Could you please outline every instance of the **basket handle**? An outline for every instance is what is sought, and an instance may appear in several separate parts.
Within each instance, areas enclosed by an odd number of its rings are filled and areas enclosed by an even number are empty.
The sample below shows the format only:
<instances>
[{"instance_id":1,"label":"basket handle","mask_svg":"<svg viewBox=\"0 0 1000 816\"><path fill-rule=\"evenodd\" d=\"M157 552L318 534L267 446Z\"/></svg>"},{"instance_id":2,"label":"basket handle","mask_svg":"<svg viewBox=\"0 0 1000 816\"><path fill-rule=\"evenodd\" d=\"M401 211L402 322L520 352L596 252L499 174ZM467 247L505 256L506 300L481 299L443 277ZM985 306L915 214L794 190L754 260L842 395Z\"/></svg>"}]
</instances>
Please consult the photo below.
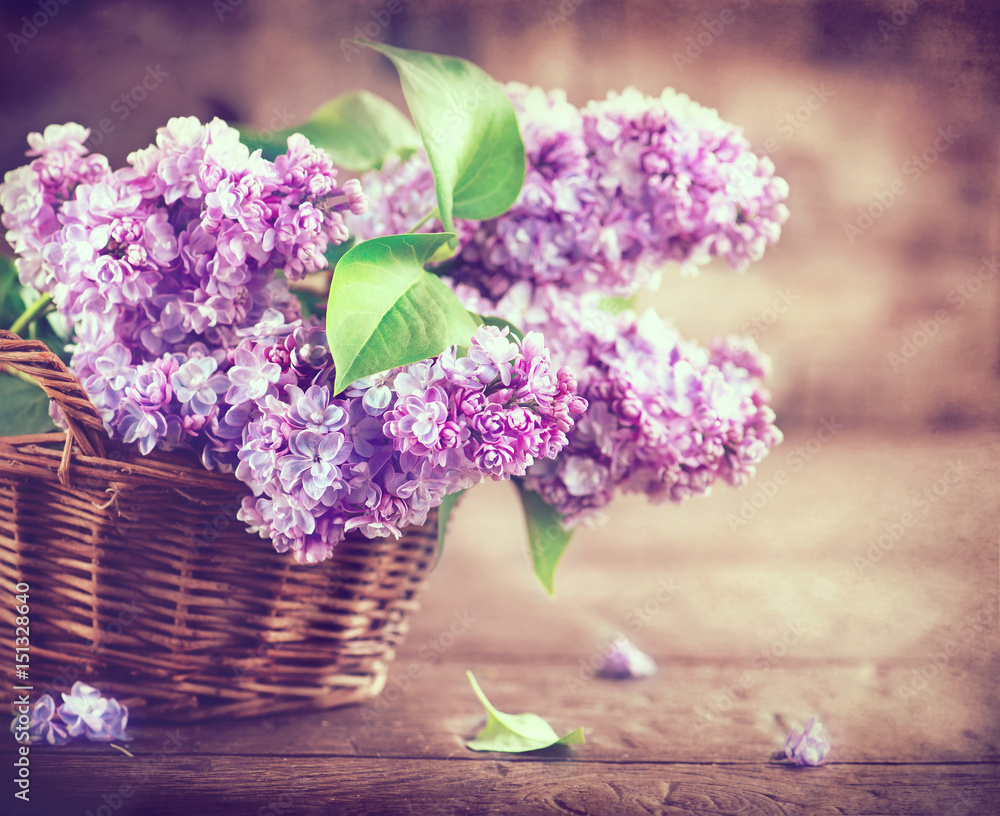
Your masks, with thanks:
<instances>
[{"instance_id":1,"label":"basket handle","mask_svg":"<svg viewBox=\"0 0 1000 816\"><path fill-rule=\"evenodd\" d=\"M62 411L67 427L67 445L60 471L60 477L68 464L68 453L71 445L74 441L85 455L105 458L105 443L108 438L101 418L79 380L45 344L39 341L23 339L7 330L0 330L0 366L7 366L28 376L36 382Z\"/></svg>"}]
</instances>

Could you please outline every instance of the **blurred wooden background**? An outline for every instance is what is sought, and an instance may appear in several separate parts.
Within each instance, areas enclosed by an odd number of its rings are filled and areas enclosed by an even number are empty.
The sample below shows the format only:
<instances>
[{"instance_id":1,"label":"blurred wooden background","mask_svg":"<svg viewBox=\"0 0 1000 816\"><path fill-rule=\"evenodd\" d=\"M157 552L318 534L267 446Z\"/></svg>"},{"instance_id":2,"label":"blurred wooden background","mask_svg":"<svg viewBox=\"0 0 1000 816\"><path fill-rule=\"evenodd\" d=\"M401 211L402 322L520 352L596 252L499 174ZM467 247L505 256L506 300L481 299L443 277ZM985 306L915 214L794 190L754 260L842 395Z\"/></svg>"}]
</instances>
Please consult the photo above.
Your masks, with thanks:
<instances>
[{"instance_id":1,"label":"blurred wooden background","mask_svg":"<svg viewBox=\"0 0 1000 816\"><path fill-rule=\"evenodd\" d=\"M770 154L791 187L791 213L781 243L743 277L720 265L687 279L668 269L662 289L646 299L699 340L730 331L750 331L774 358L774 399L784 427L813 426L820 416L834 416L856 426L917 430L997 427L1000 404L1000 276L990 264L998 248L998 86L1000 17L990 0L935 0L656 2L649 0L564 0L473 2L450 0L374 0L367 2L204 0L181 2L69 2L47 17L37 1L3 3L0 26L9 43L0 52L2 123L0 171L21 164L26 132L71 119L93 128L105 117L114 127L99 146L117 166L172 115L221 116L267 128L303 121L322 101L350 89L367 86L402 104L396 76L382 57L342 49L342 38L360 36L468 57L499 79L564 88L578 105L630 84L652 94L671 85L744 127L755 147ZM40 15L46 22L29 39L31 17ZM152 90L131 95L145 77Z\"/></svg>"},{"instance_id":2,"label":"blurred wooden background","mask_svg":"<svg viewBox=\"0 0 1000 816\"><path fill-rule=\"evenodd\" d=\"M22 163L25 134L53 122L113 123L100 147L117 166L172 115L221 116L266 128L293 125L339 92L366 86L402 104L394 71L376 54L343 53L341 39L353 35L471 58L497 78L566 89L576 105L631 84L651 94L671 85L737 123L791 184L791 215L781 242L743 276L713 265L692 279L667 270L661 290L645 298L693 338L747 330L774 359L774 404L788 437L749 486L674 508L619 500L606 528L581 531L562 566L556 603L544 597L531 577L513 493L499 484L474 493L458 510L448 547L384 697L417 665L420 675L383 716L378 703L323 716L199 728L125 812L259 812L294 779L294 812L591 812L791 814L984 814L997 812L1000 711L998 704L998 436L1000 410L1000 201L1000 16L991 0L860 0L681 2L570 0L466 2L440 0L103 2L68 1L25 43L10 40L41 7L38 0L1 6L0 172ZM478 728L478 710L461 677L473 667L501 709L549 714L558 727L588 726L588 743L569 757L532 758L470 757L460 740ZM39 781L88 806L136 771L105 745L38 754ZM664 666L660 676L635 687L596 682L569 688L600 636L617 627L630 634ZM833 767L798 776L766 763L790 721L820 713L834 734ZM464 613L477 620L438 660L425 654ZM148 754L163 742L162 729L140 727L135 751ZM137 102L131 90L153 75L152 88Z\"/></svg>"}]
</instances>

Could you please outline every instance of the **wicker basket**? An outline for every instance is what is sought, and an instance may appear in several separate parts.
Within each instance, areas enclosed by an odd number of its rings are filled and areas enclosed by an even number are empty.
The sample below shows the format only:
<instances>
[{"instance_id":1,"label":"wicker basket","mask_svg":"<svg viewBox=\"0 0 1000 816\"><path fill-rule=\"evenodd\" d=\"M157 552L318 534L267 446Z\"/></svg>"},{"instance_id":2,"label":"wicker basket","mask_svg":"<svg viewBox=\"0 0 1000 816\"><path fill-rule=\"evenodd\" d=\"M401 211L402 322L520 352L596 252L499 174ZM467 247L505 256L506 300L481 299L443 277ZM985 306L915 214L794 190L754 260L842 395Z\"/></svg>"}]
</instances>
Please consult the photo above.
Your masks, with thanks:
<instances>
[{"instance_id":1,"label":"wicker basket","mask_svg":"<svg viewBox=\"0 0 1000 816\"><path fill-rule=\"evenodd\" d=\"M65 691L75 678L85 680L149 718L194 720L217 716L248 716L326 708L363 701L381 692L396 646L401 642L436 550L436 516L396 540L350 536L336 547L333 558L317 566L301 566L246 530L234 515L247 489L234 477L204 470L193 458L162 454L141 456L108 440L98 414L77 380L44 345L0 331L0 364L31 376L62 410L69 432L0 439L0 619L9 636L3 639L2 670L13 685L32 685L36 693ZM15 594L27 584L30 610L30 658L27 681L15 677L14 649Z\"/></svg>"}]
</instances>

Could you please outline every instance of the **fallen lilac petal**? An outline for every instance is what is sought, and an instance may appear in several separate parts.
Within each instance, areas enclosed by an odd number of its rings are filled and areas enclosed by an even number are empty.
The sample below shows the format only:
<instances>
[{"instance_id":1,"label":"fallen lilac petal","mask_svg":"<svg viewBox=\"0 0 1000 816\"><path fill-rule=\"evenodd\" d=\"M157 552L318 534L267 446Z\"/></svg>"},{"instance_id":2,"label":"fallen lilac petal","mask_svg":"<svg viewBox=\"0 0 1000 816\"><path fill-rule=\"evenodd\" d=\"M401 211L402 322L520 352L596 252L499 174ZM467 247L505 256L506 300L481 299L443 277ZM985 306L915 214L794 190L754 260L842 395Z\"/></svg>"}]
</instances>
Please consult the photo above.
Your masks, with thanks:
<instances>
[{"instance_id":1,"label":"fallen lilac petal","mask_svg":"<svg viewBox=\"0 0 1000 816\"><path fill-rule=\"evenodd\" d=\"M610 679L637 679L651 676L656 673L657 668L653 659L639 649L625 637L616 638L611 642L597 671L599 676Z\"/></svg>"},{"instance_id":2,"label":"fallen lilac petal","mask_svg":"<svg viewBox=\"0 0 1000 816\"><path fill-rule=\"evenodd\" d=\"M792 729L786 739L783 755L785 759L793 764L801 766L818 766L824 764L830 748L829 742L823 732L823 727L814 716L809 722L805 729L800 733Z\"/></svg>"},{"instance_id":3,"label":"fallen lilac petal","mask_svg":"<svg viewBox=\"0 0 1000 816\"><path fill-rule=\"evenodd\" d=\"M11 731L19 741L26 741L17 735L26 730L28 735L26 742L30 744L45 743L53 745L62 745L68 741L69 737L64 726L55 718L56 710L53 698L48 694L43 694L34 704L31 708L27 728L20 727L23 723L19 724L20 717L15 717L11 726Z\"/></svg>"}]
</instances>

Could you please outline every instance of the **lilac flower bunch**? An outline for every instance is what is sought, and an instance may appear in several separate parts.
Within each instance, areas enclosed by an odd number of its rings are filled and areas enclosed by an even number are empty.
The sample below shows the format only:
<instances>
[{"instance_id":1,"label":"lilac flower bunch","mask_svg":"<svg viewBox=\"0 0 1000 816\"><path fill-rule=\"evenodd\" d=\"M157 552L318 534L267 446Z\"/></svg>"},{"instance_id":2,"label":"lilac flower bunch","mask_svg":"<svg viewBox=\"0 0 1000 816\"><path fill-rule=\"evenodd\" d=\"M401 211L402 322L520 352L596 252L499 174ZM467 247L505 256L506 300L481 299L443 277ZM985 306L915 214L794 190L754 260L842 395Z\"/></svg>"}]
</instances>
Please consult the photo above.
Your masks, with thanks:
<instances>
[{"instance_id":1,"label":"lilac flower bunch","mask_svg":"<svg viewBox=\"0 0 1000 816\"><path fill-rule=\"evenodd\" d=\"M550 342L553 359L577 372L580 394L588 402L587 412L575 422L566 447L554 459L538 462L527 471L525 482L563 515L569 525L596 518L617 491L644 493L652 502L676 501L707 492L718 478L736 487L746 483L771 447L782 440L762 382L770 365L751 339L734 336L717 340L708 350L681 338L678 332L651 310L640 316L628 309L615 316L599 308L596 296L574 298L549 286L531 291L519 285L493 306L469 289L458 290L468 305L543 332Z\"/></svg>"},{"instance_id":2,"label":"lilac flower bunch","mask_svg":"<svg viewBox=\"0 0 1000 816\"><path fill-rule=\"evenodd\" d=\"M517 113L529 163L520 198L507 213L485 222L458 222L460 253L447 272L457 282L470 285L495 301L519 280L580 292L597 292L610 297L630 297L638 288L655 284L660 266L674 260L690 271L718 256L741 272L777 240L787 215L787 183L775 175L772 161L756 156L738 129L688 98L669 89L656 99L630 88L578 111L563 94L512 83L505 87ZM371 211L350 224L362 236L369 237L412 224L434 208L434 179L425 154L417 154L409 160L363 176L366 189L377 191Z\"/></svg>"},{"instance_id":3,"label":"lilac flower bunch","mask_svg":"<svg viewBox=\"0 0 1000 816\"><path fill-rule=\"evenodd\" d=\"M72 365L112 433L148 453L155 447L195 449L211 467L213 451L240 434L225 398L230 389L226 372L236 361L236 348L252 327L297 320L300 308L287 283L326 266L325 248L348 238L343 211L362 212L367 202L356 179L339 186L330 157L297 134L288 138L288 151L269 163L240 142L238 132L218 119L204 124L190 117L172 119L158 131L156 144L128 156L128 166L112 172L103 156L88 155L84 142L90 131L77 125L52 126L29 137L34 161L6 175L0 191L8 240L17 252L20 281L51 295L58 309L75 328Z\"/></svg>"},{"instance_id":4,"label":"lilac flower bunch","mask_svg":"<svg viewBox=\"0 0 1000 816\"><path fill-rule=\"evenodd\" d=\"M528 515L560 514L564 529L597 516L617 491L639 492L658 502L706 493L717 479L740 486L780 437L762 383L768 364L751 340L727 338L706 349L686 341L656 314L606 313L600 299L628 297L657 282L660 267L672 261L691 271L717 256L741 272L777 240L786 217L787 185L734 127L679 93L650 97L630 88L578 109L561 93L512 83L501 89L454 60L389 49L393 61L412 59L483 102L468 114L473 127L427 143L437 166L461 170L436 175L425 151L399 162L414 144L406 133L381 156L366 155L385 146L357 139L340 159L382 169L340 183L333 158L300 134L291 134L272 162L241 143L239 133L220 120L172 119L119 170L83 146L90 132L74 123L29 136L31 163L5 175L0 203L22 283L49 295L73 331L71 364L112 434L147 455L155 449L192 451L207 468L233 473L251 489L238 515L248 527L303 564L324 561L347 533L386 537L421 523L444 498L486 478L514 480L543 499L524 498ZM328 305L329 323L304 315L288 284L327 267L326 251L352 237L362 242L339 259ZM336 110L365 111L394 135L388 102L366 95L331 106L310 125L319 136ZM448 221L449 201L453 212L475 213L480 220L454 219L455 252L441 262L447 238L407 235L439 230L438 205ZM437 102L410 88L407 104L435 111ZM502 330L466 314L462 306L520 328ZM536 562L536 572L551 584L551 565ZM381 349L409 331L402 348ZM527 170L521 185L521 147Z\"/></svg>"},{"instance_id":5,"label":"lilac flower bunch","mask_svg":"<svg viewBox=\"0 0 1000 816\"><path fill-rule=\"evenodd\" d=\"M128 722L128 709L113 698L104 697L97 689L78 680L73 685L69 694L62 693L63 703L57 707L51 695L43 694L31 707L29 712L14 718L11 727L12 732L18 740L29 744L42 743L61 746L73 738L82 736L96 742L129 741L133 738L125 732ZM27 738L19 736L26 732Z\"/></svg>"},{"instance_id":6,"label":"lilac flower bunch","mask_svg":"<svg viewBox=\"0 0 1000 816\"><path fill-rule=\"evenodd\" d=\"M328 384L317 381L306 389L292 383L278 391L281 374L266 372L269 365L259 353L247 352L244 368L256 370L257 397L248 396L258 408L245 433L236 475L250 486L255 496L245 498L239 517L282 552L291 551L298 562L313 563L326 559L345 534L356 528L369 537L399 534L404 526L423 524L430 509L440 504L445 495L467 488L487 477L495 479L523 476L537 460L556 455L564 445L575 418L585 410L569 369L553 370L540 336L531 333L519 342L495 327L483 326L475 333L467 356L457 358L454 347L433 360L412 364L355 382L337 399Z\"/></svg>"}]
</instances>

